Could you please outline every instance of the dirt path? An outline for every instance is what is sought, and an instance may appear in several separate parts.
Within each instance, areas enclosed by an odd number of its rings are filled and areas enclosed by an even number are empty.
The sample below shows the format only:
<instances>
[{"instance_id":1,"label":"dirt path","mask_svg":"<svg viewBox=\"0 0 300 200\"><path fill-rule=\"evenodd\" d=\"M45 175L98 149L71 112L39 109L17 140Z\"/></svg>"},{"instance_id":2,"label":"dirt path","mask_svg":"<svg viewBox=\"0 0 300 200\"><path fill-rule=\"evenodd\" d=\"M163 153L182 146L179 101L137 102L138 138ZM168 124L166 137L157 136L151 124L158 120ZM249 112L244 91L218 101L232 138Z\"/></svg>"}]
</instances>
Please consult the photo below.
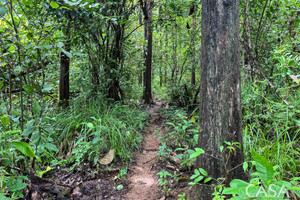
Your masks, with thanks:
<instances>
[{"instance_id":1,"label":"dirt path","mask_svg":"<svg viewBox=\"0 0 300 200\"><path fill-rule=\"evenodd\" d=\"M144 139L141 152L137 152L135 156L136 162L129 168L131 172L129 175L129 189L128 194L124 195L122 199L127 200L157 200L164 199L163 195L161 194L160 187L158 183L156 175L157 171L154 170L154 167L158 161L157 162L156 154L159 148L160 142L157 137L154 133L160 126L161 121L161 117L159 114L159 110L163 103L159 101L155 101L155 104L150 107L148 111L151 116L150 122L147 133L144 137Z\"/></svg>"}]
</instances>

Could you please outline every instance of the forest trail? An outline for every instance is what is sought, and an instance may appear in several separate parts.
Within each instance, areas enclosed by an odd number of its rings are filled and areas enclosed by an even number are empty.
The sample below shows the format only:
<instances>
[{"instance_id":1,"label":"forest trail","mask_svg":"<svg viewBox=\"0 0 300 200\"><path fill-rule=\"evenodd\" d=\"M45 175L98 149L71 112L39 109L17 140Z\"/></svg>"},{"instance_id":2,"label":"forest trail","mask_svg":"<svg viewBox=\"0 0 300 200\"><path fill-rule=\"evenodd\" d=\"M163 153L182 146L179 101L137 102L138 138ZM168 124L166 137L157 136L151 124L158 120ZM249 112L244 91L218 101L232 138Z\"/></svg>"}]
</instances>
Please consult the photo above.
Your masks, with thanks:
<instances>
[{"instance_id":1,"label":"forest trail","mask_svg":"<svg viewBox=\"0 0 300 200\"><path fill-rule=\"evenodd\" d=\"M135 157L135 161L129 168L131 172L128 177L129 183L128 187L129 189L128 193L124 195L122 199L131 200L157 200L164 199L163 195L161 194L160 187L157 180L155 167L158 162L156 155L159 148L160 142L157 135L154 134L155 131L160 128L162 120L158 110L162 107L163 104L164 103L158 100L154 100L154 105L151 105L148 109L150 116L150 123L147 132L144 137L142 145L141 151L136 153Z\"/></svg>"}]
</instances>

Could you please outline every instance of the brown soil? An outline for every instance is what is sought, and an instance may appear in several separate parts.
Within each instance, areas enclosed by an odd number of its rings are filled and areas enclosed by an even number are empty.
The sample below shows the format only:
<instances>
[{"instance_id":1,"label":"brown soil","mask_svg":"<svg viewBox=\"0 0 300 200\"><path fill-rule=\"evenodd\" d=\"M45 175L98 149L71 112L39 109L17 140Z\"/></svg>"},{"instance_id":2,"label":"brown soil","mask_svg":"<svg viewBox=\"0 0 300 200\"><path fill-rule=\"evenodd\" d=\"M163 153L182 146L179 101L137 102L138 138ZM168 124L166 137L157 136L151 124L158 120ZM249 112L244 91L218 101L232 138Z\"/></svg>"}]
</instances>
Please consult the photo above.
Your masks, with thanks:
<instances>
[{"instance_id":1,"label":"brown soil","mask_svg":"<svg viewBox=\"0 0 300 200\"><path fill-rule=\"evenodd\" d=\"M135 162L129 169L131 172L128 177L129 183L128 187L129 189L128 193L124 195L122 199L127 200L155 200L164 199L164 197L161 193L160 187L158 183L156 173L155 167L158 162L156 155L159 148L160 142L157 135L153 133L159 128L162 121L159 114L159 110L163 103L159 101L155 101L155 104L148 108L148 111L151 116L150 121L149 127L144 139L141 152L137 152L135 156L136 159Z\"/></svg>"}]
</instances>

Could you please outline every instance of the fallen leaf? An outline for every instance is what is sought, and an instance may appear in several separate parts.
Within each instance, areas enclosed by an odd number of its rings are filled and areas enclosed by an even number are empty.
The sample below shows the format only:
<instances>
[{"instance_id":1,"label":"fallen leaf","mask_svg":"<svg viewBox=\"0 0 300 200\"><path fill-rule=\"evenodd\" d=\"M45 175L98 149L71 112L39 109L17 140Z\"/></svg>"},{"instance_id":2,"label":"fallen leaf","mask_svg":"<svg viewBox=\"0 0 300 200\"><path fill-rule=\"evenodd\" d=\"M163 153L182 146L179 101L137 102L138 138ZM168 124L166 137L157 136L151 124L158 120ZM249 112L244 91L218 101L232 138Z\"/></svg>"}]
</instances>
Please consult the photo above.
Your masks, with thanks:
<instances>
[{"instance_id":1,"label":"fallen leaf","mask_svg":"<svg viewBox=\"0 0 300 200\"><path fill-rule=\"evenodd\" d=\"M115 156L114 149L111 149L103 158L99 160L99 163L103 165L107 165L111 163L113 160Z\"/></svg>"}]
</instances>

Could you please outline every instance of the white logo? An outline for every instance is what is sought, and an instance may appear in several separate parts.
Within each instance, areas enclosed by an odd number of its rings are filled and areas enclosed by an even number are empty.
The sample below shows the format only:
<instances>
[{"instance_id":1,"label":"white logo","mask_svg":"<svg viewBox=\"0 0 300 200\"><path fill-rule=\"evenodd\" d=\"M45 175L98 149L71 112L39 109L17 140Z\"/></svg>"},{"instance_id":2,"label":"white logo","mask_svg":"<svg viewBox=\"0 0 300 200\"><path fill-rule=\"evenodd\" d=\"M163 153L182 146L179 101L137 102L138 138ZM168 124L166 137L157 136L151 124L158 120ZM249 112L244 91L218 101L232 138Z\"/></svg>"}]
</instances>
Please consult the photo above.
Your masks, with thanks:
<instances>
[{"instance_id":1,"label":"white logo","mask_svg":"<svg viewBox=\"0 0 300 200\"><path fill-rule=\"evenodd\" d=\"M258 190L255 195L255 196L254 195L249 193L249 188L252 187L258 187L252 184L249 184L246 189L246 193L248 197L260 197L262 196L267 197L281 197L282 193L283 195L285 194L289 199L289 194L286 188L283 185L280 189L280 191L276 191L276 185L272 184L269 186L267 192L263 186L260 186Z\"/></svg>"}]
</instances>

